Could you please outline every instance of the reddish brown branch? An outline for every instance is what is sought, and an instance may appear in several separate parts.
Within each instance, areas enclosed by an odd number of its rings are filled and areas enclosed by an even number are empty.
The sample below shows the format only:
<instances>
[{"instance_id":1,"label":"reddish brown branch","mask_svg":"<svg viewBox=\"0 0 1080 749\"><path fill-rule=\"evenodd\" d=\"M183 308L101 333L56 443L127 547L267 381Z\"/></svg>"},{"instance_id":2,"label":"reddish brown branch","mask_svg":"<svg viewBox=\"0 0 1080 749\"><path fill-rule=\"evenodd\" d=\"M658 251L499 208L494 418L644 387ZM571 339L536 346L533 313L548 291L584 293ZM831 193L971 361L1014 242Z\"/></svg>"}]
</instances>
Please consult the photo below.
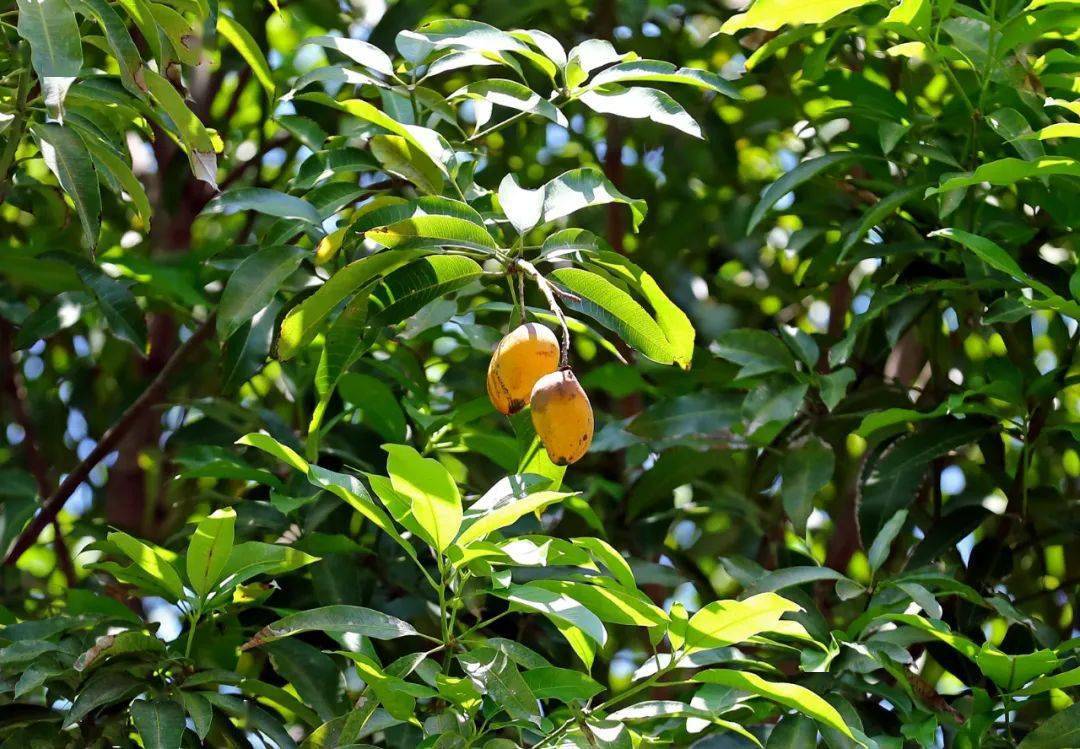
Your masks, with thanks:
<instances>
[{"instance_id":1,"label":"reddish brown branch","mask_svg":"<svg viewBox=\"0 0 1080 749\"><path fill-rule=\"evenodd\" d=\"M108 429L96 446L66 477L54 493L45 500L40 511L23 530L12 546L4 560L4 565L13 565L35 541L45 526L52 522L76 488L86 479L95 466L114 449L131 426L136 423L144 412L159 400L165 391L170 377L183 363L188 356L212 335L215 327L215 315L211 315L173 355L146 389L124 412L113 426Z\"/></svg>"},{"instance_id":2,"label":"reddish brown branch","mask_svg":"<svg viewBox=\"0 0 1080 749\"><path fill-rule=\"evenodd\" d=\"M27 393L17 371L13 358L13 337L11 327L6 321L0 320L0 356L2 356L3 374L2 388L8 398L15 422L22 428L24 434L22 446L27 466L34 478L37 486L39 498L43 499L49 495L51 483L49 477L48 464L40 450L36 431L27 406ZM58 565L69 587L73 586L78 582L69 550L65 541L58 520L54 517L52 521L55 536L54 545Z\"/></svg>"}]
</instances>

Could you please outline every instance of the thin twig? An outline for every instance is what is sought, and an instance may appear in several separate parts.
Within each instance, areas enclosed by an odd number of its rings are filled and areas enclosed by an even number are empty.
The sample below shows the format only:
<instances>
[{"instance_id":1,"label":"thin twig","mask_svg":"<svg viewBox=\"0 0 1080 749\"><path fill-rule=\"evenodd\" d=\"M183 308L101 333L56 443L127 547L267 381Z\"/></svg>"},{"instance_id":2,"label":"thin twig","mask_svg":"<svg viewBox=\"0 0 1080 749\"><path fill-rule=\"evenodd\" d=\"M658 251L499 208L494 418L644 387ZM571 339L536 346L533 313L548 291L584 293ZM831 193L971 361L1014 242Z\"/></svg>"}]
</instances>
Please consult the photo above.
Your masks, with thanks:
<instances>
[{"instance_id":1,"label":"thin twig","mask_svg":"<svg viewBox=\"0 0 1080 749\"><path fill-rule=\"evenodd\" d=\"M110 453L146 410L156 403L165 390L170 376L178 370L186 358L214 333L216 313L214 313L176 350L151 383L104 434L94 449L70 472L52 495L43 502L41 509L20 534L5 557L4 565L13 565L36 540L44 527L54 520L70 496L87 477L96 465Z\"/></svg>"}]
</instances>

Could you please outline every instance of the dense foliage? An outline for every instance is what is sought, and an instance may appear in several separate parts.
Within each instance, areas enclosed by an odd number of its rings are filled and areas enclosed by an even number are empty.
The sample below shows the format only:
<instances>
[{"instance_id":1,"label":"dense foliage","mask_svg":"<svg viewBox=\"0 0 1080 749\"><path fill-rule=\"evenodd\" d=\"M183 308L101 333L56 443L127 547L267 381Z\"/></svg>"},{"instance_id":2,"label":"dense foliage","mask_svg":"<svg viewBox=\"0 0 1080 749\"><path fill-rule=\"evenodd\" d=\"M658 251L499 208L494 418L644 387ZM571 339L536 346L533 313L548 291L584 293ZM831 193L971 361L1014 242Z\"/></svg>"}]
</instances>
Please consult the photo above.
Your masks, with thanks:
<instances>
[{"instance_id":1,"label":"dense foliage","mask_svg":"<svg viewBox=\"0 0 1080 749\"><path fill-rule=\"evenodd\" d=\"M1080 558L1080 295L1079 8L1073 0L756 0L740 12L721 3L422 1L21 0L0 4L0 576L0 747L720 747L1080 747L1080 669L1075 604ZM508 403L484 379L500 339L526 321L543 325L592 403L556 413L537 395Z\"/></svg>"}]
</instances>

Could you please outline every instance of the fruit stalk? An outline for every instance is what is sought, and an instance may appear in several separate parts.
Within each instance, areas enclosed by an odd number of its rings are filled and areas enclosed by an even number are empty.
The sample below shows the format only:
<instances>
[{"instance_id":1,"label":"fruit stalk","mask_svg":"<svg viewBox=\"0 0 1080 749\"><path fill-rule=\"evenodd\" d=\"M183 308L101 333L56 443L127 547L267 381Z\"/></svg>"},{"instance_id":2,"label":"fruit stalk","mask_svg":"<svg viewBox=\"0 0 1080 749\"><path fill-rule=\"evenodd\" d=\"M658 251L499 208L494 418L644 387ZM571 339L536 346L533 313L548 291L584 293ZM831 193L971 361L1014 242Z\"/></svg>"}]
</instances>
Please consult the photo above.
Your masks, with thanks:
<instances>
[{"instance_id":1,"label":"fruit stalk","mask_svg":"<svg viewBox=\"0 0 1080 749\"><path fill-rule=\"evenodd\" d=\"M561 328L562 336L560 350L560 368L565 368L569 366L569 358L570 336L565 317L555 298L555 294L550 284L538 270L528 261L521 259L515 259L515 264L522 272L532 277L545 297L549 307L558 320Z\"/></svg>"}]
</instances>

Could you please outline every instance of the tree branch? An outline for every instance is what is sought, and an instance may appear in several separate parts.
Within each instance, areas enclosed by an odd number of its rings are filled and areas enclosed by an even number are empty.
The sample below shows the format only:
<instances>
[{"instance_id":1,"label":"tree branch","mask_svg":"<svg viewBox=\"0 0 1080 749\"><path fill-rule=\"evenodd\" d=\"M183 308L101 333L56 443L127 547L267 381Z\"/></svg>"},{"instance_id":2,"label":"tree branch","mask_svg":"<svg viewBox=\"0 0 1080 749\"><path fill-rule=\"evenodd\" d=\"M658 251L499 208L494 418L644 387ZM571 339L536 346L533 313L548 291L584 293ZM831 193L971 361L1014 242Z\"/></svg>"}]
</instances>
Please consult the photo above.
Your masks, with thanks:
<instances>
[{"instance_id":1,"label":"tree branch","mask_svg":"<svg viewBox=\"0 0 1080 749\"><path fill-rule=\"evenodd\" d=\"M147 409L151 407L164 393L170 377L182 364L189 355L212 335L215 327L216 313L211 315L176 351L146 389L124 412L112 427L107 430L91 453L71 471L53 494L44 501L41 509L20 534L5 557L3 565L13 565L35 541L45 526L52 522L76 488L85 480L96 465L113 450L127 431Z\"/></svg>"},{"instance_id":2,"label":"tree branch","mask_svg":"<svg viewBox=\"0 0 1080 749\"><path fill-rule=\"evenodd\" d=\"M0 320L0 354L4 372L2 386L9 399L14 420L24 431L23 446L27 465L37 484L39 498L43 500L50 494L51 483L49 477L48 464L41 452L35 429L26 404L27 397L25 388L20 381L13 358L12 330L8 321ZM52 521L55 536L54 546L57 557L57 563L69 587L77 585L77 579L69 550L65 541L58 520L54 517Z\"/></svg>"}]
</instances>

